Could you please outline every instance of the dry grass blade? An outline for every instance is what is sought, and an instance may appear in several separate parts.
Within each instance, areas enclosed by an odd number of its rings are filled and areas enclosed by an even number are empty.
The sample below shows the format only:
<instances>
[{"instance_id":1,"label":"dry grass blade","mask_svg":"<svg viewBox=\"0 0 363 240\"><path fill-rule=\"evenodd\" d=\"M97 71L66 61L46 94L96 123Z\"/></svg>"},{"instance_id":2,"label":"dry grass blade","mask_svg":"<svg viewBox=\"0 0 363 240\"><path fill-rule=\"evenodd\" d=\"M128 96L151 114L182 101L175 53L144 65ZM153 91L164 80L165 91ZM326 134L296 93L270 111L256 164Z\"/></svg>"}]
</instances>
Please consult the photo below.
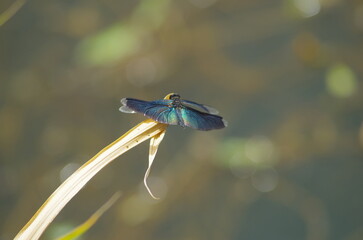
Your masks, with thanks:
<instances>
[{"instance_id":1,"label":"dry grass blade","mask_svg":"<svg viewBox=\"0 0 363 240\"><path fill-rule=\"evenodd\" d=\"M149 119L140 123L118 139L103 149L95 156L82 166L63 183L58 188L46 201L36 213L17 235L14 239L23 240L34 240L38 239L47 227L64 207L81 189L95 174L117 157L140 143L146 140L165 132L167 125L156 122Z\"/></svg>"}]
</instances>

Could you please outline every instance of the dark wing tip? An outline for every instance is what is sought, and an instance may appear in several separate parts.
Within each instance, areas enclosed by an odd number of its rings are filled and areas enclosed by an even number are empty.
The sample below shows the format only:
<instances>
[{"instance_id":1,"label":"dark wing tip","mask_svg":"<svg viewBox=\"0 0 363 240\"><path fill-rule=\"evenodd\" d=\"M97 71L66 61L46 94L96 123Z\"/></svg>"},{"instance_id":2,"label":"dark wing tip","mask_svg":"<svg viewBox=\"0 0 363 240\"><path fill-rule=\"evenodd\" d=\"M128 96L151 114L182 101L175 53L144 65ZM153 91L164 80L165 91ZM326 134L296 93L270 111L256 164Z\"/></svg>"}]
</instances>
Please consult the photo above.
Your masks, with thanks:
<instances>
[{"instance_id":1,"label":"dark wing tip","mask_svg":"<svg viewBox=\"0 0 363 240\"><path fill-rule=\"evenodd\" d=\"M122 97L121 102L123 106L122 105L119 109L119 111L126 113L134 113L137 111L135 111L129 107L127 105L127 100L128 102L127 98L123 98Z\"/></svg>"}]
</instances>

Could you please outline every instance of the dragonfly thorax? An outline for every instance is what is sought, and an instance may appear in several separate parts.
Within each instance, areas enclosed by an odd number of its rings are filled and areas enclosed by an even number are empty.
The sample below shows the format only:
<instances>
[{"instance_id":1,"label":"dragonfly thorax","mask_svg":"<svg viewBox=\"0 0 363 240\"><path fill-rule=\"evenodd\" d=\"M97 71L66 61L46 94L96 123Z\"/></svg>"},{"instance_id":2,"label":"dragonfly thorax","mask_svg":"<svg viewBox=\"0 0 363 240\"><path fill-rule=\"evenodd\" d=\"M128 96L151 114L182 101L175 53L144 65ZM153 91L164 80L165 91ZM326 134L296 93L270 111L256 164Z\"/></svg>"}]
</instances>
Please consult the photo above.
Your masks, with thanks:
<instances>
[{"instance_id":1,"label":"dragonfly thorax","mask_svg":"<svg viewBox=\"0 0 363 240\"><path fill-rule=\"evenodd\" d=\"M183 106L180 100L180 98L176 98L178 99L174 99L172 103L172 107L177 108L181 108Z\"/></svg>"},{"instance_id":2,"label":"dragonfly thorax","mask_svg":"<svg viewBox=\"0 0 363 240\"><path fill-rule=\"evenodd\" d=\"M170 100L173 100L172 105L171 103L172 107L177 108L181 108L183 106L181 102L180 95L175 93L171 95L170 96Z\"/></svg>"}]
</instances>

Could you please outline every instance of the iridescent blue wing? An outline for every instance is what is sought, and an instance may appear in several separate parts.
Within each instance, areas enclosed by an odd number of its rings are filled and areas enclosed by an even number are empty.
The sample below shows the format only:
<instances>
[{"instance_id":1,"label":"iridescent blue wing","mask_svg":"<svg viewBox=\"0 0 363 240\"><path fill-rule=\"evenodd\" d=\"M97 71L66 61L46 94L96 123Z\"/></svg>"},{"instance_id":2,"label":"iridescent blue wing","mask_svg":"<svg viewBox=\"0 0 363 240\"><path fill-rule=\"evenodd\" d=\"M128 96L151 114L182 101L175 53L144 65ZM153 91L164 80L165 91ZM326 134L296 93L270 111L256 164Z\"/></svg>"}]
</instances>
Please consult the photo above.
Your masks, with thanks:
<instances>
[{"instance_id":1,"label":"iridescent blue wing","mask_svg":"<svg viewBox=\"0 0 363 240\"><path fill-rule=\"evenodd\" d=\"M203 112L213 114L218 114L219 112L215 108L202 104L197 103L192 101L186 100L181 100L181 103L185 106L189 108L195 109L196 110L200 112Z\"/></svg>"},{"instance_id":2,"label":"iridescent blue wing","mask_svg":"<svg viewBox=\"0 0 363 240\"><path fill-rule=\"evenodd\" d=\"M194 129L206 131L208 130L217 129L223 128L227 126L227 122L221 117L220 116L202 112L195 110L191 108L184 108L180 110L184 125L190 127Z\"/></svg>"},{"instance_id":3,"label":"iridescent blue wing","mask_svg":"<svg viewBox=\"0 0 363 240\"><path fill-rule=\"evenodd\" d=\"M121 106L119 110L126 113L132 113L139 112L152 119L159 122L172 125L178 125L178 119L177 114L174 108L168 106L173 101L169 100L146 101L130 98L124 98L120 100L123 106Z\"/></svg>"},{"instance_id":4,"label":"iridescent blue wing","mask_svg":"<svg viewBox=\"0 0 363 240\"><path fill-rule=\"evenodd\" d=\"M144 113L144 116L146 116L158 122L159 122L171 125L178 125L179 123L177 114L175 110L175 108L163 105L160 104L160 101L170 101L168 100L160 100L158 101L154 101L150 102L151 107L148 107Z\"/></svg>"},{"instance_id":5,"label":"iridescent blue wing","mask_svg":"<svg viewBox=\"0 0 363 240\"><path fill-rule=\"evenodd\" d=\"M119 110L126 113L134 113L138 112L141 113L145 113L145 111L151 107L155 107L159 106L160 107L164 107L168 106L168 103L161 102L159 103L152 103L156 101L147 101L130 98L123 98L122 100L121 98L121 103L124 105L120 107Z\"/></svg>"}]
</instances>

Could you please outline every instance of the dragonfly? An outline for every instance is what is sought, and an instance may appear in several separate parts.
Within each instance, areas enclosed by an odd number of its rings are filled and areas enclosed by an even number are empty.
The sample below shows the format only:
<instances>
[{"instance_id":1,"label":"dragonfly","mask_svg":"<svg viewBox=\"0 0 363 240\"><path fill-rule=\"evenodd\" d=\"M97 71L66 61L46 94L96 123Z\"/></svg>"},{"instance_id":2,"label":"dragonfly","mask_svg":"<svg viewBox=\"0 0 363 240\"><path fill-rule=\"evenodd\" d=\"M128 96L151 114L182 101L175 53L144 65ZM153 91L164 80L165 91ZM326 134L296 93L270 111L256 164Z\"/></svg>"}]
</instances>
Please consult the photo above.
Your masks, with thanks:
<instances>
[{"instance_id":1,"label":"dragonfly","mask_svg":"<svg viewBox=\"0 0 363 240\"><path fill-rule=\"evenodd\" d=\"M181 99L180 95L176 93L169 93L164 99L152 101L147 101L131 98L122 98L121 100L122 106L118 109L122 112L127 113L141 113L145 116L158 122L170 125L179 125L183 127L189 127L193 129L205 131L224 128L228 125L227 121L218 115L218 111L214 108L206 105L187 100Z\"/></svg>"}]
</instances>

